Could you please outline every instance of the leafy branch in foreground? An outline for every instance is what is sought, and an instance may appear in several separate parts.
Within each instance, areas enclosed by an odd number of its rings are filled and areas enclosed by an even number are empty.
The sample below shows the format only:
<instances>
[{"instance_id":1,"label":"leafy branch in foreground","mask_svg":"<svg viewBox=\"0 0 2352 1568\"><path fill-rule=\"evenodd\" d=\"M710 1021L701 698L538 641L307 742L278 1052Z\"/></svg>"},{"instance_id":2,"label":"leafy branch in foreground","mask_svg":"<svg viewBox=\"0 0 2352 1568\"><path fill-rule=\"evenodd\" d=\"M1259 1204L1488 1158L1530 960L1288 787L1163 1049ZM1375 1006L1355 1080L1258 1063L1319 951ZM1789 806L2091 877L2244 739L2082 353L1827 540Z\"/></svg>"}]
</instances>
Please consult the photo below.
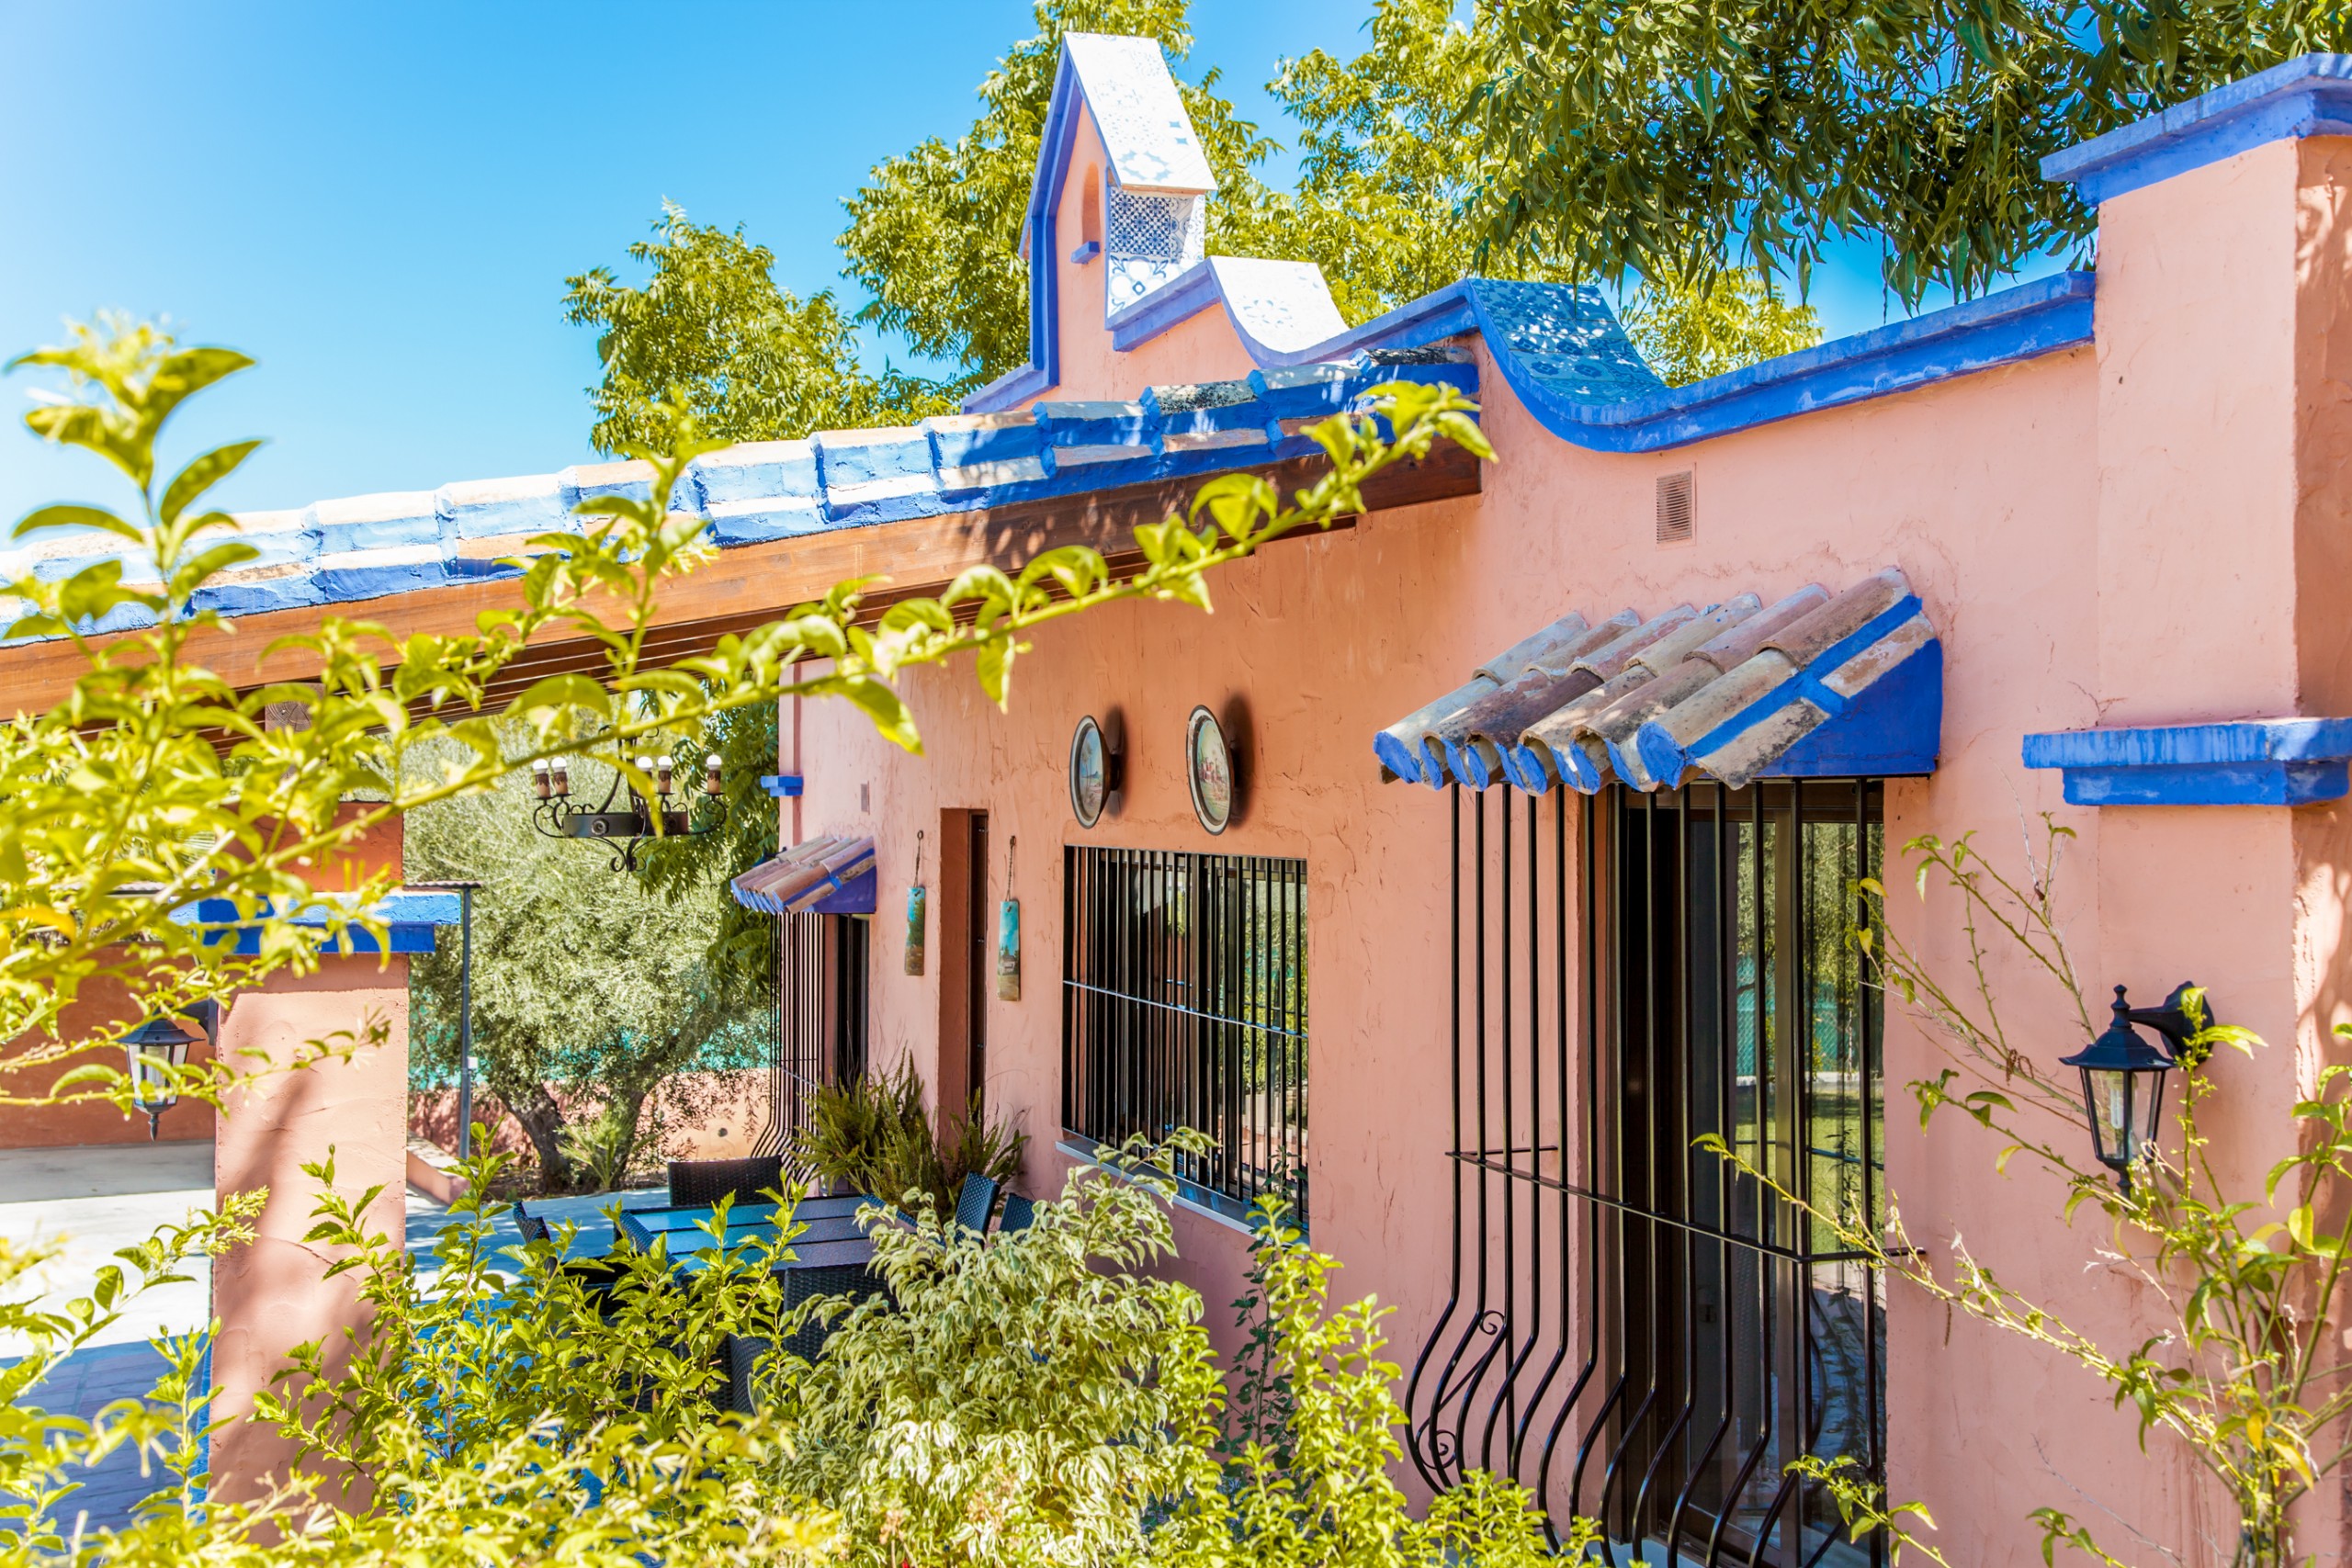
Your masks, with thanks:
<instances>
[{"instance_id":1,"label":"leafy branch in foreground","mask_svg":"<svg viewBox=\"0 0 2352 1568\"><path fill-rule=\"evenodd\" d=\"M2280 1568L2292 1560L2292 1506L2352 1458L2352 1360L2342 1355L2336 1305L2352 1231L2338 1198L2352 1171L2352 1067L2327 1066L2290 1112L2292 1156L2271 1166L2259 1196L2235 1191L2215 1164L2200 1117L2213 1089L2206 1070L2217 1045L2250 1053L2263 1043L2245 1029L2212 1024L2201 993L2190 988L2181 1005L2201 1026L2184 1048L2175 1137L2125 1192L2102 1168L2084 1168L2065 1152L2081 1134L2080 1095L2016 1042L1995 996L1996 956L2018 959L2072 1004L2086 1040L2091 1016L2057 911L2056 872L2068 832L2047 818L2023 877L2002 874L1974 849L1972 838L1917 837L1905 845L1922 898L1935 883L1960 898L1968 983L1945 982L1883 919L1885 887L1867 878L1858 887L1873 913L1855 932L1883 987L1909 1008L1954 1064L1911 1086L1924 1128L1942 1111L1962 1114L2003 1140L1995 1163L2005 1173L2019 1155L2064 1183L2067 1217L2088 1206L2106 1215L2109 1235L2098 1264L2135 1282L2152 1330L2135 1342L2111 1348L2054 1307L2029 1299L1956 1234L1943 1244L1944 1267L1911 1235L1894 1201L1879 1217L1816 1207L1711 1134L1697 1142L1834 1233L1838 1245L1950 1310L2067 1359L2109 1387L2116 1409L2131 1413L2143 1446L2157 1432L2176 1437L2236 1509L2236 1536L2206 1543L2212 1560L2245 1568ZM1942 1563L1946 1561L1917 1531L1934 1527L1921 1504L1887 1505L1882 1489L1847 1463L1812 1460L1792 1466L1825 1484L1858 1537L1874 1529ZM2079 1517L2058 1508L2033 1509L2046 1560L2064 1545L2115 1568L2121 1565ZM2151 1552L2179 1561L2172 1546L2142 1540Z\"/></svg>"},{"instance_id":2,"label":"leafy branch in foreground","mask_svg":"<svg viewBox=\"0 0 2352 1568\"><path fill-rule=\"evenodd\" d=\"M584 755L651 789L632 757L728 713L775 703L797 671L797 695L847 698L899 745L919 749L916 723L893 685L904 671L971 654L988 696L1002 704L1023 637L1051 622L1111 603L1151 599L1209 607L1205 574L1287 533L1361 510L1363 483L1444 438L1492 456L1458 392L1399 382L1316 429L1331 468L1287 501L1265 480L1236 475L1204 483L1188 513L1135 531L1141 566L1124 577L1082 547L1049 551L1015 572L975 565L938 595L901 600L868 625L862 596L878 579L848 583L694 660L650 668L647 649L666 581L712 558L702 519L671 512L670 499L693 458L714 447L675 407L667 447L642 450L647 492L582 501L577 530L534 536L517 558L516 604L482 614L469 636L397 635L384 626L322 614L316 628L244 651L275 678L249 687L197 657L234 644L230 618L197 604L200 592L262 560L232 516L200 504L259 445L243 441L206 452L159 482L153 447L186 400L252 363L227 348L183 348L154 327L108 322L14 362L63 372L68 389L28 415L38 434L100 455L134 485L139 507L129 515L86 504L43 507L17 525L17 538L96 528L125 541L123 558L97 560L54 580L25 570L6 589L20 604L7 638L55 638L77 667L72 689L47 710L0 726L0 1105L105 1098L127 1105L130 1086L114 1060L85 1060L50 1084L23 1075L113 1046L138 1019L232 995L282 971L304 972L357 930L383 936L369 909L391 877L354 859L366 837L422 805L486 791L505 773L556 755ZM533 645L559 637L590 642L602 671L545 678L500 708L491 683ZM98 977L120 983L133 1015L107 1025L69 1029L64 1011ZM181 1093L215 1096L229 1076L214 1063L181 1070ZM401 755L425 739L447 741L434 769L402 769ZM305 713L307 725L272 725L283 704ZM221 939L232 925L253 933L237 952Z\"/></svg>"}]
</instances>

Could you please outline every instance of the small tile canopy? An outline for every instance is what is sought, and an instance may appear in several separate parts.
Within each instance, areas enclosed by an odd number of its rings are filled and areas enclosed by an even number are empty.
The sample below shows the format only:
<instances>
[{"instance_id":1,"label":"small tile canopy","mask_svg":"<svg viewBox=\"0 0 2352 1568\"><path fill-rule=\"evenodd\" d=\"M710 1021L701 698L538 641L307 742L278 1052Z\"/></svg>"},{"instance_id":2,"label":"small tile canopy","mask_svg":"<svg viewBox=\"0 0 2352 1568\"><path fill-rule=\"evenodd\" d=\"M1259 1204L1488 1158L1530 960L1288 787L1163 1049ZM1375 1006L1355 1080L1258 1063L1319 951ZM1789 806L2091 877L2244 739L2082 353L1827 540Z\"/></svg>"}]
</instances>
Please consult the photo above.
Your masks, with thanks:
<instances>
[{"instance_id":1,"label":"small tile canopy","mask_svg":"<svg viewBox=\"0 0 2352 1568\"><path fill-rule=\"evenodd\" d=\"M1595 621L1573 612L1511 646L1473 671L1470 680L1379 733L1374 750L1388 773L1438 788L1455 781L1481 791L1499 782L1538 795L1559 784L1590 795L1613 778L1644 792L1675 788L1690 776L1710 777L1737 789L1763 777L1923 774L1935 769L1939 743L1942 659L1939 640L1900 570L1890 568L1836 594L1811 584L1768 605L1754 592L1701 608L1682 604L1645 618L1631 608Z\"/></svg>"},{"instance_id":2,"label":"small tile canopy","mask_svg":"<svg viewBox=\"0 0 2352 1568\"><path fill-rule=\"evenodd\" d=\"M821 835L796 844L731 879L730 889L737 902L747 908L773 915L790 913L872 914L876 908L875 839L871 836Z\"/></svg>"}]
</instances>

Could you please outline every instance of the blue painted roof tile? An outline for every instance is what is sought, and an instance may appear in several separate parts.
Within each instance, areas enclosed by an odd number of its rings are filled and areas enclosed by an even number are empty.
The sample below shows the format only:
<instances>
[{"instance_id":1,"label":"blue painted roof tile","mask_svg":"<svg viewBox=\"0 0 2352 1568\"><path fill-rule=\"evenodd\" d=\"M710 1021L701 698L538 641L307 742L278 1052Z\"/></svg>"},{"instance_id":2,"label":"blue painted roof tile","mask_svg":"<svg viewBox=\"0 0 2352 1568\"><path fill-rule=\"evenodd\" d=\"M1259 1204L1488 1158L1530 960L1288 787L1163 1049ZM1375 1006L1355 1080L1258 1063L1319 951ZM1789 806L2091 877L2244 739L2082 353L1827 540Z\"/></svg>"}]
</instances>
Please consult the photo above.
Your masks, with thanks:
<instances>
[{"instance_id":1,"label":"blue painted roof tile","mask_svg":"<svg viewBox=\"0 0 2352 1568\"><path fill-rule=\"evenodd\" d=\"M1810 587L1767 608L1751 593L1701 610L1682 605L1634 626L1629 612L1591 627L1574 615L1516 646L1464 686L1380 733L1374 753L1388 771L1440 788L1450 780L1480 791L1500 781L1536 794L1558 783L1589 795L1614 779L1644 791L1676 788L1690 776L1708 777L1740 789L1759 777L1910 774L1932 772L1939 753L1941 645L1899 570L1888 569L1833 597Z\"/></svg>"},{"instance_id":2,"label":"blue painted roof tile","mask_svg":"<svg viewBox=\"0 0 2352 1568\"><path fill-rule=\"evenodd\" d=\"M435 494L435 507L449 539L463 539L571 530L574 525L560 477L553 473L509 478L459 481L445 485Z\"/></svg>"},{"instance_id":3,"label":"blue painted roof tile","mask_svg":"<svg viewBox=\"0 0 2352 1568\"><path fill-rule=\"evenodd\" d=\"M1319 417L1396 375L1475 386L1473 369L1459 356L1422 356L1403 367L1367 361L1274 372L1264 378L1156 389L1137 401L1053 402L1013 412L935 418L918 426L822 433L805 440L741 444L697 457L672 499L675 511L707 519L710 537L722 549L899 519L1073 494L1142 480L1204 475L1269 460L1287 406ZM233 614L371 599L423 588L514 576L534 536L576 530L572 502L603 495L650 496L650 468L639 461L581 465L554 474L456 482L434 491L393 492L330 500L306 509L251 514L239 520L259 558L218 580L198 604ZM55 580L117 555L111 537L90 534L34 540L0 553L0 583L28 571Z\"/></svg>"}]
</instances>

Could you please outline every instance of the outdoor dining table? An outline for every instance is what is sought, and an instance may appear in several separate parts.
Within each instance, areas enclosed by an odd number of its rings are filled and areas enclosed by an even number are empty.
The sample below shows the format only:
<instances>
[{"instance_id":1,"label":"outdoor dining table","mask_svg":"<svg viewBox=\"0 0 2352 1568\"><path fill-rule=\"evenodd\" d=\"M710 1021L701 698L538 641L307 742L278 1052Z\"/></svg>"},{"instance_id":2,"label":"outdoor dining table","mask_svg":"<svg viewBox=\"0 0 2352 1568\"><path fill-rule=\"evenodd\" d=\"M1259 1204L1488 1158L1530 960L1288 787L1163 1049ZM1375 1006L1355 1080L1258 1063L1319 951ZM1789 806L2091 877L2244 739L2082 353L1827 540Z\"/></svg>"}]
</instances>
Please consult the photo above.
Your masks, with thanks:
<instances>
[{"instance_id":1,"label":"outdoor dining table","mask_svg":"<svg viewBox=\"0 0 2352 1568\"><path fill-rule=\"evenodd\" d=\"M679 1206L658 1209L621 1211L617 1228L640 1249L650 1249L658 1238L681 1269L691 1271L707 1265L707 1254L719 1245L733 1247L775 1234L780 1206L771 1203L733 1205L721 1238L716 1240L705 1227L717 1211L710 1206ZM867 1262L873 1257L873 1246L856 1214L865 1201L855 1199L807 1200L792 1211L793 1219L802 1227L788 1245L795 1257L778 1260L774 1269L778 1274L801 1267Z\"/></svg>"},{"instance_id":2,"label":"outdoor dining table","mask_svg":"<svg viewBox=\"0 0 2352 1568\"><path fill-rule=\"evenodd\" d=\"M625 1238L642 1248L650 1247L655 1235L667 1235L673 1237L672 1251L678 1250L678 1236L696 1235L716 1212L712 1204L687 1204L620 1209L615 1228L616 1244ZM805 1198L793 1208L794 1216L804 1224L813 1226L832 1221L853 1225L857 1213L876 1201L860 1194ZM763 1201L733 1203L729 1213L729 1233L773 1224L780 1205Z\"/></svg>"}]
</instances>

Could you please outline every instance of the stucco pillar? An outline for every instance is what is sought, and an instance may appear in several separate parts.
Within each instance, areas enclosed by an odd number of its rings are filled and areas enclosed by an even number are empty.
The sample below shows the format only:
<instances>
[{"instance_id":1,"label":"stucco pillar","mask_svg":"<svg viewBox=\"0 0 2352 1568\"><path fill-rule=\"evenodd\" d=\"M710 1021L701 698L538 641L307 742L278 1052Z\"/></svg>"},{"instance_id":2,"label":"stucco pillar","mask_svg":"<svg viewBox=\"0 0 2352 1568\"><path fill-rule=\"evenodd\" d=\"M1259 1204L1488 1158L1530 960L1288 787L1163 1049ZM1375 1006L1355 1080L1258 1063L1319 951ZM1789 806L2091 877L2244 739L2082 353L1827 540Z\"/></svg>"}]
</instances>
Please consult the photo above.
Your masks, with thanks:
<instances>
[{"instance_id":1,"label":"stucco pillar","mask_svg":"<svg viewBox=\"0 0 2352 1568\"><path fill-rule=\"evenodd\" d=\"M248 1422L256 1393L268 1388L294 1346L322 1341L331 1372L347 1362L346 1330L366 1326L357 1277L325 1278L332 1253L304 1242L321 1185L300 1168L334 1157L336 1190L349 1197L381 1187L368 1213L371 1228L397 1240L405 1224L408 958L373 953L329 956L308 976L281 973L261 989L236 996L222 1021L219 1048L231 1070L260 1074L249 1087L224 1099L216 1136L216 1190L222 1196L266 1188L268 1194L253 1242L217 1259L212 1271L214 1416L229 1419L211 1442L212 1495L225 1498L250 1497L285 1470L293 1450L273 1429ZM346 866L325 868L313 886L349 885L372 868L399 873L401 837L395 826L358 846ZM289 1071L310 1045L345 1034L363 1039L380 1022L382 1043Z\"/></svg>"},{"instance_id":2,"label":"stucco pillar","mask_svg":"<svg viewBox=\"0 0 2352 1568\"><path fill-rule=\"evenodd\" d=\"M280 978L266 990L239 997L223 1021L222 1056L238 1071L278 1066L223 1104L216 1145L216 1186L221 1196L265 1188L269 1195L253 1242L215 1261L212 1309L220 1325L211 1349L215 1415L232 1418L212 1440L211 1471L216 1496L250 1496L268 1473L283 1473L291 1449L274 1431L243 1419L297 1344L323 1340L332 1370L345 1360L345 1329L365 1326L356 1274L327 1280L328 1251L303 1242L321 1185L300 1167L334 1157L337 1190L348 1196L383 1186L368 1214L373 1227L397 1239L404 1224L407 958L358 955L328 959L311 976ZM291 1072L283 1068L310 1042L364 1031L372 1018L389 1026L386 1044Z\"/></svg>"},{"instance_id":3,"label":"stucco pillar","mask_svg":"<svg viewBox=\"0 0 2352 1568\"><path fill-rule=\"evenodd\" d=\"M2351 265L2352 139L2309 134L2341 124L2339 85L2301 65L2283 68L2109 141L2118 151L2079 159L2086 194L2098 200L2098 705L2106 728L2352 714L2352 509L2344 460L2352 455ZM2127 982L2143 1005L2182 978L2209 986L2218 1014L2269 1042L2251 1061L2226 1054L2212 1070L2219 1093L2207 1121L2217 1165L2238 1195L2260 1200L2262 1174L2295 1149L2290 1108L2326 1062L2346 1056L2328 1028L2346 1015L2342 914L2352 888L2352 851L2342 801L2308 806L2111 806L2099 813L2098 982ZM2352 1549L2345 1497L2332 1485L2307 1507L2300 1550ZM2185 1509L2197 1486L2176 1487Z\"/></svg>"}]
</instances>

